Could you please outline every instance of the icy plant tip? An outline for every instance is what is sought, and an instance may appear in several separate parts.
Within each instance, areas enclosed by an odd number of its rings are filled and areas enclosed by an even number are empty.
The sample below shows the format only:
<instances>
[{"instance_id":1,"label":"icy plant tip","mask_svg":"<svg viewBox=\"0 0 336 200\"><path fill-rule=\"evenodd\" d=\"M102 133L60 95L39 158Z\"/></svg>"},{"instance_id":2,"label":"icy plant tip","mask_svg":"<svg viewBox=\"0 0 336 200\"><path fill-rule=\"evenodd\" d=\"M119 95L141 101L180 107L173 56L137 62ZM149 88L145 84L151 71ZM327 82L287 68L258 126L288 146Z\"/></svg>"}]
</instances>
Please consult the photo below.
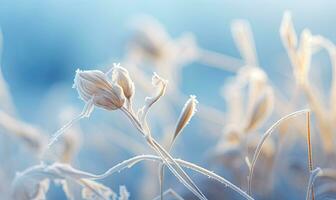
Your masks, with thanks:
<instances>
[{"instance_id":1,"label":"icy plant tip","mask_svg":"<svg viewBox=\"0 0 336 200\"><path fill-rule=\"evenodd\" d=\"M181 112L178 122L175 129L173 140L174 141L175 139L179 134L185 127L189 122L197 110L196 111L196 106L198 102L195 95L190 95L190 97L186 103L185 103L184 107Z\"/></svg>"}]
</instances>

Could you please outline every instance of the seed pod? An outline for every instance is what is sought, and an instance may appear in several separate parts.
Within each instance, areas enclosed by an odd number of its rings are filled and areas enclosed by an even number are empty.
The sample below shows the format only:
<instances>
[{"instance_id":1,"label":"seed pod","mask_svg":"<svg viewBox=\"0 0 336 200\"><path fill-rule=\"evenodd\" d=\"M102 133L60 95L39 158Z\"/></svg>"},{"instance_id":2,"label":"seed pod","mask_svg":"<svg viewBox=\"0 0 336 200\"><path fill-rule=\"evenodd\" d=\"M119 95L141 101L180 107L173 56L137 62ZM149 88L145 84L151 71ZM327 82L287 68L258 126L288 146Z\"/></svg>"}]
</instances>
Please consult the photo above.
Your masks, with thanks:
<instances>
[{"instance_id":1,"label":"seed pod","mask_svg":"<svg viewBox=\"0 0 336 200\"><path fill-rule=\"evenodd\" d=\"M126 69L118 65L114 64L114 67L112 73L112 80L118 84L123 90L124 95L129 101L133 96L135 91L134 88L134 83L131 78L130 79L129 73Z\"/></svg>"},{"instance_id":2,"label":"seed pod","mask_svg":"<svg viewBox=\"0 0 336 200\"><path fill-rule=\"evenodd\" d=\"M189 122L194 114L196 110L196 106L198 102L196 99L196 96L192 95L191 95L187 102L186 102L184 107L182 111L181 112L178 122L176 126L174 135L173 140L173 142L178 135Z\"/></svg>"},{"instance_id":3,"label":"seed pod","mask_svg":"<svg viewBox=\"0 0 336 200\"><path fill-rule=\"evenodd\" d=\"M92 100L94 105L108 110L115 110L122 107L124 105L125 99L122 88L119 85L109 82L105 74L98 70L91 70L85 71L77 70L76 75L74 81L74 88L76 88L81 99L82 99L86 102Z\"/></svg>"}]
</instances>

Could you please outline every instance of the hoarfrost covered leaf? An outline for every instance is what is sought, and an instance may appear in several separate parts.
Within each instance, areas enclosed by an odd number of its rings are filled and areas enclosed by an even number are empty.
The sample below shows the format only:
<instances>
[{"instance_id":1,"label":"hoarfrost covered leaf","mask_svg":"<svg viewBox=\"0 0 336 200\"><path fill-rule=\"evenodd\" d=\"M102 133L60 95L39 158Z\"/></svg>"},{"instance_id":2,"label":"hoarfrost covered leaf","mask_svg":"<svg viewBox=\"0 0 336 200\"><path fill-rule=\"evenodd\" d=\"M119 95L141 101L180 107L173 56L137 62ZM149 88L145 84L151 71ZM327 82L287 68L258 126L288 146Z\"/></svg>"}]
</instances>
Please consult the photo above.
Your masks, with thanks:
<instances>
[{"instance_id":1,"label":"hoarfrost covered leaf","mask_svg":"<svg viewBox=\"0 0 336 200\"><path fill-rule=\"evenodd\" d=\"M92 180L84 179L80 180L81 181L79 182L84 186L82 190L82 197L86 200L91 200L102 199L106 200L115 199L115 193L109 188L100 183L96 182Z\"/></svg>"},{"instance_id":2,"label":"hoarfrost covered leaf","mask_svg":"<svg viewBox=\"0 0 336 200\"><path fill-rule=\"evenodd\" d=\"M12 191L11 190L13 199L18 200L44 199L46 199L45 195L49 187L48 175L43 174L44 165L38 165L31 167L20 173L17 173L11 187Z\"/></svg>"},{"instance_id":3,"label":"hoarfrost covered leaf","mask_svg":"<svg viewBox=\"0 0 336 200\"><path fill-rule=\"evenodd\" d=\"M96 179L98 176L90 173L75 169L69 165L59 163L55 163L51 165L44 165L42 164L31 167L22 172L17 174L12 186L12 193L15 200L19 200L44 199L49 185L49 181L52 180L61 185L68 199L87 199L85 200L101 199L114 200L116 196L112 190L102 184L90 179Z\"/></svg>"}]
</instances>

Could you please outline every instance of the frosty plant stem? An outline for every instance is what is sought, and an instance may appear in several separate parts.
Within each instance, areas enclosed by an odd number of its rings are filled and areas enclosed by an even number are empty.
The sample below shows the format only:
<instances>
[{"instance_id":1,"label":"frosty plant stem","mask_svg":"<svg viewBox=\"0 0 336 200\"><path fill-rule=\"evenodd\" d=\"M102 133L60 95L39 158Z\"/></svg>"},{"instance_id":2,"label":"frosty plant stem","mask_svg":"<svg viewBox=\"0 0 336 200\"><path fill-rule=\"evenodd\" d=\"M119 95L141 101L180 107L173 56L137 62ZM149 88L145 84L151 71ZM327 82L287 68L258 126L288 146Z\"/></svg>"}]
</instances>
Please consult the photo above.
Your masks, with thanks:
<instances>
[{"instance_id":1,"label":"frosty plant stem","mask_svg":"<svg viewBox=\"0 0 336 200\"><path fill-rule=\"evenodd\" d=\"M87 71L77 70L74 82L74 88L76 88L80 97L86 104L81 114L77 117L69 122L55 133L52 137L48 145L49 148L57 139L61 135L76 122L85 117L89 117L95 106L109 111L120 110L128 117L134 126L146 140L148 145L161 157L163 162L178 179L182 183L201 200L205 200L207 199L196 185L176 161L172 157L152 136L146 120L147 114L152 105L156 103L165 93L167 82L155 73L152 78L152 85L159 91L153 96L145 98L145 105L138 111L136 116L133 110L132 102L135 91L133 82L129 75L128 71L119 64L114 64L114 68L106 73L104 73L98 70L89 70ZM110 79L109 76L112 72L112 76Z\"/></svg>"},{"instance_id":2,"label":"frosty plant stem","mask_svg":"<svg viewBox=\"0 0 336 200\"><path fill-rule=\"evenodd\" d=\"M249 174L247 178L248 178L248 194L251 195L251 187L254 169L256 162L261 152L262 147L267 138L271 135L276 128L284 121L297 116L303 114L310 112L308 109L303 109L305 110L300 110L287 115L283 117L271 126L264 134L257 146L251 163L251 167L249 167Z\"/></svg>"},{"instance_id":3,"label":"frosty plant stem","mask_svg":"<svg viewBox=\"0 0 336 200\"><path fill-rule=\"evenodd\" d=\"M147 142L152 149L161 157L163 161L176 177L190 190L197 196L201 199L206 199L206 198L195 184L190 178L182 169L179 165L170 155L155 139L151 137L151 133L146 131L141 124L138 119L134 116L132 112L131 112L125 108L121 109L131 121L135 122L133 123L139 132L145 137Z\"/></svg>"},{"instance_id":4,"label":"frosty plant stem","mask_svg":"<svg viewBox=\"0 0 336 200\"><path fill-rule=\"evenodd\" d=\"M184 167L187 168L204 175L217 181L218 181L228 187L229 187L242 196L246 199L249 200L253 200L253 198L247 194L242 190L238 187L233 184L229 181L213 172L194 164L180 159L173 159L175 162ZM100 175L93 175L90 179L96 180L105 178L111 175L124 169L130 168L136 164L142 161L146 161L165 162L161 157L152 155L139 155L141 156L136 156L120 163L111 168L104 173Z\"/></svg>"}]
</instances>

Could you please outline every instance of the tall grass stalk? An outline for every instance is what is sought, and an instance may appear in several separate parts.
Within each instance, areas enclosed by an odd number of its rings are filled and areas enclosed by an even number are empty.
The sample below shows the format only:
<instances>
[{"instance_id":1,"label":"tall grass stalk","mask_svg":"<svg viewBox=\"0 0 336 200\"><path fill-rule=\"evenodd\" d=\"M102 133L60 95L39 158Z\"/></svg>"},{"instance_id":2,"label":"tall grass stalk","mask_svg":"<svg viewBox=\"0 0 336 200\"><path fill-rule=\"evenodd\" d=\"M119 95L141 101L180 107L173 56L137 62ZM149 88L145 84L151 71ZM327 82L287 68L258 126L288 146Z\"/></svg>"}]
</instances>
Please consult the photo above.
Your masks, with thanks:
<instances>
[{"instance_id":1,"label":"tall grass stalk","mask_svg":"<svg viewBox=\"0 0 336 200\"><path fill-rule=\"evenodd\" d=\"M307 115L307 140L308 156L308 162L309 172L312 173L313 169L312 151L311 139L310 122L310 112L308 112ZM314 190L312 185L311 190L312 200L314 200L315 199L314 194Z\"/></svg>"}]
</instances>

